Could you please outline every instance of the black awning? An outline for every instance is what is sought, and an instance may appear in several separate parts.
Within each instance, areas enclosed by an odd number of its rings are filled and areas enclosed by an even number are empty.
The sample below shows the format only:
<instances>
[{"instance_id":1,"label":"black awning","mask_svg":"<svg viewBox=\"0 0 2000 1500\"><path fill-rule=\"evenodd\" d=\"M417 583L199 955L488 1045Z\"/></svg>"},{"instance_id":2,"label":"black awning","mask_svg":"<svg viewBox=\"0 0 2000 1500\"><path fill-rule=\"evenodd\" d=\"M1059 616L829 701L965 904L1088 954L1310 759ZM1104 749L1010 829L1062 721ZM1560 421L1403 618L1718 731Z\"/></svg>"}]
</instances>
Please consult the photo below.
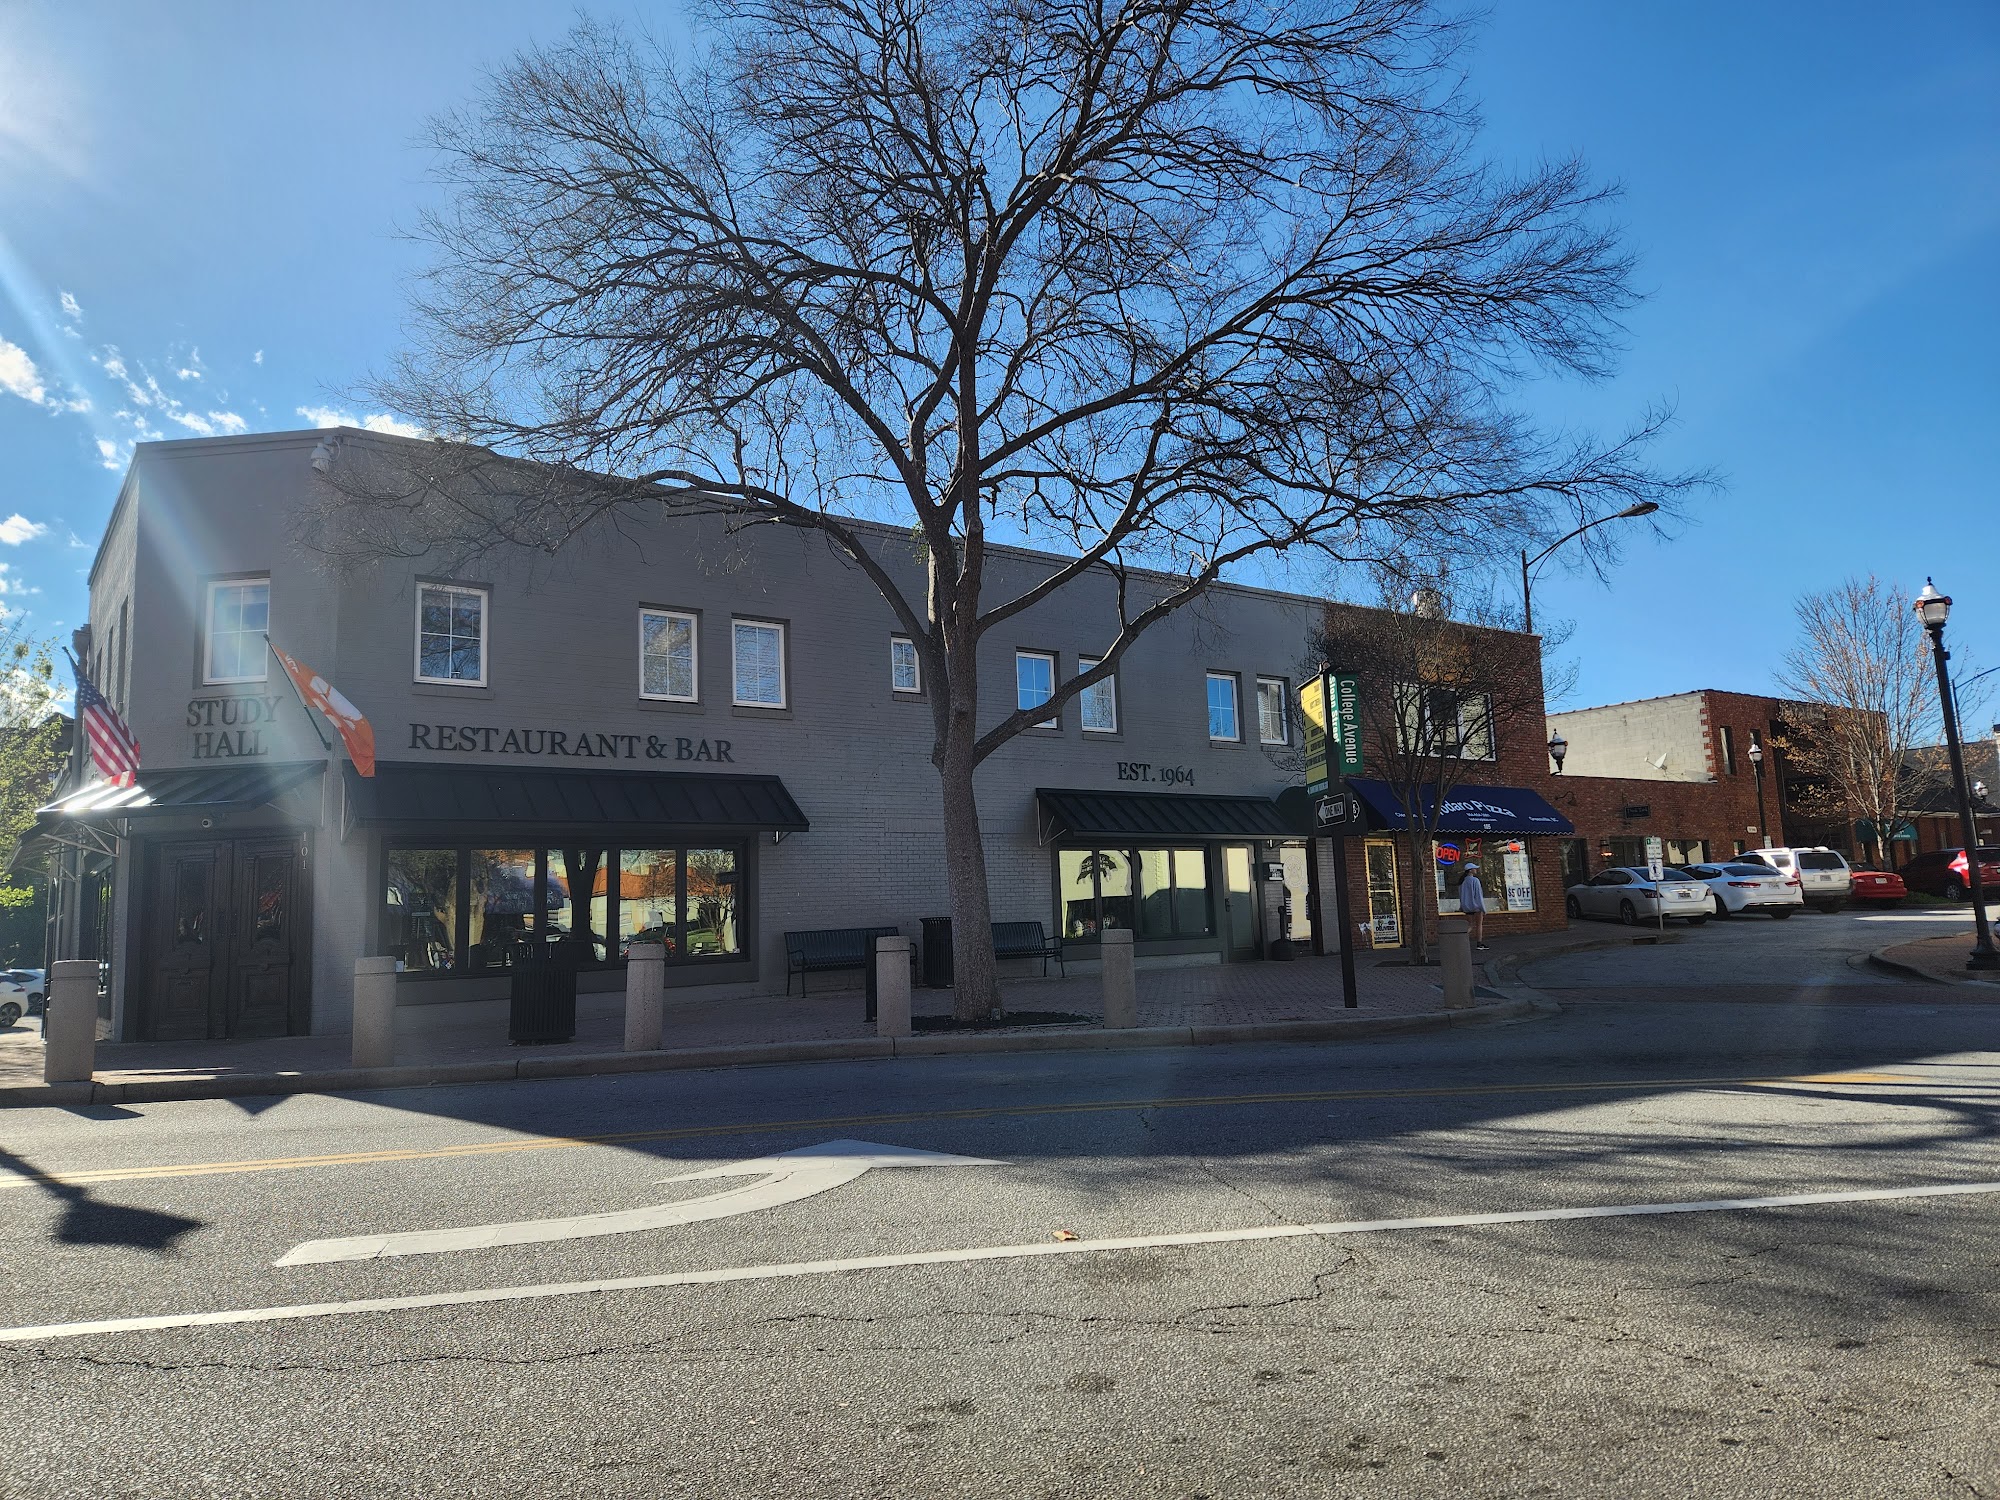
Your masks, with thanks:
<instances>
[{"instance_id":1,"label":"black awning","mask_svg":"<svg viewBox=\"0 0 2000 1500\"><path fill-rule=\"evenodd\" d=\"M803 833L811 826L780 779L770 776L378 762L374 778L361 778L348 767L346 783L352 820L369 824L420 823L497 827L533 825L610 832L641 826Z\"/></svg>"},{"instance_id":2,"label":"black awning","mask_svg":"<svg viewBox=\"0 0 2000 1500\"><path fill-rule=\"evenodd\" d=\"M258 765L237 765L140 771L131 788L100 781L72 792L36 812L38 826L65 822L106 823L114 820L259 808L325 771L323 761Z\"/></svg>"},{"instance_id":3,"label":"black awning","mask_svg":"<svg viewBox=\"0 0 2000 1500\"><path fill-rule=\"evenodd\" d=\"M1070 839L1142 839L1297 838L1273 800L1253 797L1037 788L1041 843Z\"/></svg>"},{"instance_id":4,"label":"black awning","mask_svg":"<svg viewBox=\"0 0 2000 1500\"><path fill-rule=\"evenodd\" d=\"M1435 832L1462 834L1502 833L1530 835L1574 835L1572 823L1537 793L1524 788L1461 784L1445 795L1442 813L1435 826ZM1408 825L1403 803L1387 781L1352 777L1345 784L1362 799L1369 812L1371 828L1400 831ZM1436 804L1435 788L1421 789L1421 806L1426 816Z\"/></svg>"}]
</instances>

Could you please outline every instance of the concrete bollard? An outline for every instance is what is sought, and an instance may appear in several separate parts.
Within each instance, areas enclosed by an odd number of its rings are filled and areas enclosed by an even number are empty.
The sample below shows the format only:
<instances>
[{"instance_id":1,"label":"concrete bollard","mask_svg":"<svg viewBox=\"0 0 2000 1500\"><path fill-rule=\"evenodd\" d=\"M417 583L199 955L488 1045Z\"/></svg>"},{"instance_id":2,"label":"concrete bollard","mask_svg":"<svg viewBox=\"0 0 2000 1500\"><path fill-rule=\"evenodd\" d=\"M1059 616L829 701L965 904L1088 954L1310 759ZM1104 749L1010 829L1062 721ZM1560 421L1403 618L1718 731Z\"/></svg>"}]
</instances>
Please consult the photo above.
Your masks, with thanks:
<instances>
[{"instance_id":1,"label":"concrete bollard","mask_svg":"<svg viewBox=\"0 0 2000 1500\"><path fill-rule=\"evenodd\" d=\"M1446 1008L1469 1008L1474 1004L1473 987L1474 983L1469 923L1465 919L1447 917L1439 921L1439 951L1443 977L1444 1001Z\"/></svg>"},{"instance_id":2,"label":"concrete bollard","mask_svg":"<svg viewBox=\"0 0 2000 1500\"><path fill-rule=\"evenodd\" d=\"M395 1050L395 1018L397 991L397 960L391 957L360 957L355 961L351 1045L351 1065L357 1068L372 1068L393 1066Z\"/></svg>"},{"instance_id":3,"label":"concrete bollard","mask_svg":"<svg viewBox=\"0 0 2000 1500\"><path fill-rule=\"evenodd\" d=\"M97 997L100 968L97 960L59 960L54 964L45 998L44 1079L46 1083L87 1082L93 1077L98 1015Z\"/></svg>"},{"instance_id":4,"label":"concrete bollard","mask_svg":"<svg viewBox=\"0 0 2000 1500\"><path fill-rule=\"evenodd\" d=\"M877 986L876 1009L877 1035L885 1037L906 1037L911 1035L911 956L914 940L903 936L877 938L875 955Z\"/></svg>"},{"instance_id":5,"label":"concrete bollard","mask_svg":"<svg viewBox=\"0 0 2000 1500\"><path fill-rule=\"evenodd\" d=\"M660 943L634 943L629 947L625 989L624 1050L630 1052L660 1050L662 1043L666 945Z\"/></svg>"},{"instance_id":6,"label":"concrete bollard","mask_svg":"<svg viewBox=\"0 0 2000 1500\"><path fill-rule=\"evenodd\" d=\"M1133 935L1130 929L1104 929L1100 936L1104 1009L1105 1028L1132 1028L1138 1025Z\"/></svg>"}]
</instances>

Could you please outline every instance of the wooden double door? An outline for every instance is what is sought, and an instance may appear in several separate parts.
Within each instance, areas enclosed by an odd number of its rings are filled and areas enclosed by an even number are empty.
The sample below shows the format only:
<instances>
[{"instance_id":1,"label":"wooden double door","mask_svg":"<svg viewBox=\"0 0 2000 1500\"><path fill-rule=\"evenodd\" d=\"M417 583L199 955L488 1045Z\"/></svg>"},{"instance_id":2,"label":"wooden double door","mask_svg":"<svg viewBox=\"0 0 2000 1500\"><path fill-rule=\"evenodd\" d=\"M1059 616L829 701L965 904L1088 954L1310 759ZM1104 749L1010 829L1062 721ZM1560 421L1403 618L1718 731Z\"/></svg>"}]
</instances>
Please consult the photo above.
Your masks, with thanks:
<instances>
[{"instance_id":1,"label":"wooden double door","mask_svg":"<svg viewBox=\"0 0 2000 1500\"><path fill-rule=\"evenodd\" d=\"M148 852L144 902L144 1004L140 1032L148 1040L269 1037L305 1033L310 1027L310 946L312 923L308 834L296 833L156 843Z\"/></svg>"}]
</instances>

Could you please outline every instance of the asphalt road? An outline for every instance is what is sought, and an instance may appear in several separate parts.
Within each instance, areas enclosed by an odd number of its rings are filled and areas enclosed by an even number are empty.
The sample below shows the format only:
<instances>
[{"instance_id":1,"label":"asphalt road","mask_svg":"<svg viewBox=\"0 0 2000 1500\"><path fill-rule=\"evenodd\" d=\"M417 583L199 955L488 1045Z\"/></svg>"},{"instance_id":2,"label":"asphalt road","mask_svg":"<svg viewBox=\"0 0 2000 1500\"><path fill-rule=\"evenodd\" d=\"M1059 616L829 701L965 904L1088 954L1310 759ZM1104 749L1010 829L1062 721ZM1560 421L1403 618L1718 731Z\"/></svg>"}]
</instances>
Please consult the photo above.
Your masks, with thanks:
<instances>
[{"instance_id":1,"label":"asphalt road","mask_svg":"<svg viewBox=\"0 0 2000 1500\"><path fill-rule=\"evenodd\" d=\"M0 1115L0 1256L14 1274L0 1322L10 1328L330 1303L320 1314L198 1326L0 1338L0 1496L1348 1496L1963 1496L2000 1494L2000 1193L1964 1193L1521 1222L1529 1211L2000 1184L2000 1008L1944 987L1876 980L1846 959L1890 939L1848 916L1705 929L1680 944L1552 959L1527 971L1566 1006L1550 1019L1370 1044L918 1060ZM994 1159L1005 1165L878 1169L793 1202L661 1229L342 1263L272 1265L301 1242L681 1204L761 1179L661 1180L840 1138ZM495 1290L497 1299L363 1310L347 1303ZM1358 1223L1481 1214L1500 1222L1357 1228ZM578 1291L576 1283L680 1276L674 1284ZM1207 1235L1211 1241L1101 1248L1107 1239Z\"/></svg>"}]
</instances>

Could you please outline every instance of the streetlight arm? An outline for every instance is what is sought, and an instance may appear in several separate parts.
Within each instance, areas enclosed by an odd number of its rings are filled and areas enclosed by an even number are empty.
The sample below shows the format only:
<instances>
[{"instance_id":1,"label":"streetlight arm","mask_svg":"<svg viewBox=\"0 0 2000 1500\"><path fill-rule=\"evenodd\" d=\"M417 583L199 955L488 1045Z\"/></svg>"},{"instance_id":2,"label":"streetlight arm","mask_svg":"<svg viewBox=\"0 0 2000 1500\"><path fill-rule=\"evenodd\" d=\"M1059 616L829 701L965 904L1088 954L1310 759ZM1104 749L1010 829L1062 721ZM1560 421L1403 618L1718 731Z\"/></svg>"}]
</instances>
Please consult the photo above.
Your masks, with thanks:
<instances>
[{"instance_id":1,"label":"streetlight arm","mask_svg":"<svg viewBox=\"0 0 2000 1500\"><path fill-rule=\"evenodd\" d=\"M1649 514L1658 509L1658 504L1651 502L1640 502L1624 510L1595 518L1578 527L1532 556L1524 564L1524 570L1531 569L1567 542L1595 527L1617 519L1624 519Z\"/></svg>"}]
</instances>

